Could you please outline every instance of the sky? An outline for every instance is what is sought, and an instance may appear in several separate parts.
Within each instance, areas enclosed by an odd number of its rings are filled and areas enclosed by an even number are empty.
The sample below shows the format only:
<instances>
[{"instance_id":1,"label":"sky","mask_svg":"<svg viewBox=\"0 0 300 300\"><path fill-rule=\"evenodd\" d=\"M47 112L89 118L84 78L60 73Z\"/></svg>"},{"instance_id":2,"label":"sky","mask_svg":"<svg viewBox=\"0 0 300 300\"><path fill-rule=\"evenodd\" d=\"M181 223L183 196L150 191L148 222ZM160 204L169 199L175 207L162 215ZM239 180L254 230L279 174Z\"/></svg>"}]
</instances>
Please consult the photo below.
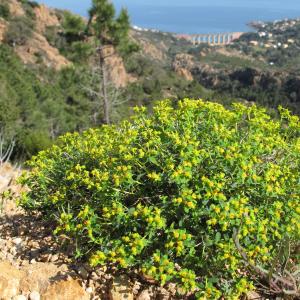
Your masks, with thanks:
<instances>
[{"instance_id":1,"label":"sky","mask_svg":"<svg viewBox=\"0 0 300 300\"><path fill-rule=\"evenodd\" d=\"M113 0L112 2L118 6L146 5L165 6L185 6L183 7L192 6L196 7L207 6L214 6L237 7L259 7L263 8L267 7L278 8L282 8L282 6L299 9L300 7L300 0L215 0L211 1L203 0L164 0ZM60 6L61 7L73 7L77 6L82 7L88 7L91 0L38 0L38 2L43 2L49 5L56 7Z\"/></svg>"},{"instance_id":2,"label":"sky","mask_svg":"<svg viewBox=\"0 0 300 300\"><path fill-rule=\"evenodd\" d=\"M155 6L160 7L164 6L189 7L213 7L211 6L220 7L229 7L258 8L265 9L263 8L276 9L288 8L291 9L300 9L300 0L215 0L211 1L203 0L139 0L113 0L112 2L118 7L124 6L129 8L136 6ZM50 6L54 7L63 8L67 8L77 12L84 13L90 5L91 0L38 0L38 2L45 3Z\"/></svg>"},{"instance_id":3,"label":"sky","mask_svg":"<svg viewBox=\"0 0 300 300\"><path fill-rule=\"evenodd\" d=\"M252 21L257 20L269 21L278 19L300 17L300 0L112 0L118 10L122 7L128 8L129 14L134 25L146 28L154 28L166 31L182 33L200 33L230 31L248 31L249 29L246 24ZM47 4L49 6L63 9L67 9L87 17L87 12L91 4L91 0L37 0L38 2Z\"/></svg>"}]
</instances>

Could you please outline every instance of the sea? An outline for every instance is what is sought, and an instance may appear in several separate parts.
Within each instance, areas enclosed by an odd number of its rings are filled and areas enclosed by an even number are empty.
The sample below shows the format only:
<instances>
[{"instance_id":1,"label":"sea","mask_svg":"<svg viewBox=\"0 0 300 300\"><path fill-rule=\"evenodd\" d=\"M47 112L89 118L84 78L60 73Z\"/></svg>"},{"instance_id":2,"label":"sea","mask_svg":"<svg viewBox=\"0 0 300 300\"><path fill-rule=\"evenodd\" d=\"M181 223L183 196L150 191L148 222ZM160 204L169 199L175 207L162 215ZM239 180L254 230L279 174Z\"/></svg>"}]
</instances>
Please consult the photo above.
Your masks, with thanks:
<instances>
[{"instance_id":1,"label":"sea","mask_svg":"<svg viewBox=\"0 0 300 300\"><path fill-rule=\"evenodd\" d=\"M207 33L236 32L241 32L252 31L248 24L253 21L274 21L289 18L300 18L300 0L196 0L112 0L118 12L123 7L127 8L131 17L132 24L141 28L154 29L168 32L188 34ZM91 4L91 0L38 0L38 2L47 4L48 6L70 10L83 16L88 16L87 12Z\"/></svg>"}]
</instances>

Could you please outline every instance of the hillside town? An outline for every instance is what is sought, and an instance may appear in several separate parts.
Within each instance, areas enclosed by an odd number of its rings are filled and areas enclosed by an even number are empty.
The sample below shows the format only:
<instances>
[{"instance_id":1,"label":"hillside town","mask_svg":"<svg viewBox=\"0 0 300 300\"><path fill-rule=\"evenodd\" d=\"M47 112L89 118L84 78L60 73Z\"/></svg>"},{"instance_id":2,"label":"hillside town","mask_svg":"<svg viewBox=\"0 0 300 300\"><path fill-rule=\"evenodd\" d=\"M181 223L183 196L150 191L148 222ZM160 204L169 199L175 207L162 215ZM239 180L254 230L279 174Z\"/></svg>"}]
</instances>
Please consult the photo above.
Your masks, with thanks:
<instances>
[{"instance_id":1,"label":"hillside town","mask_svg":"<svg viewBox=\"0 0 300 300\"><path fill-rule=\"evenodd\" d=\"M252 46L259 46L265 48L275 48L273 49L281 48L286 49L295 44L297 39L297 32L300 28L300 18L295 19L291 19L277 20L273 22L265 22L259 21L250 23L250 26L257 30L257 34L252 37L255 37L249 41Z\"/></svg>"}]
</instances>

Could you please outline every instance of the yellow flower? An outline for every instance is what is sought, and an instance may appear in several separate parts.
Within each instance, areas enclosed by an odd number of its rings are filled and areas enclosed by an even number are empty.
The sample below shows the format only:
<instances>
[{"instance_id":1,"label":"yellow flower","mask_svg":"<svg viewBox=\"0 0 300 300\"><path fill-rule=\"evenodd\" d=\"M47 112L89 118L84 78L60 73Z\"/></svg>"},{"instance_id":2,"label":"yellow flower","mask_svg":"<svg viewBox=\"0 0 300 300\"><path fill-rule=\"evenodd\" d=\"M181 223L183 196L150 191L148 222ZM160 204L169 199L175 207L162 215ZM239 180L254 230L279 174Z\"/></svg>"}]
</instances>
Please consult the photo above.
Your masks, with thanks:
<instances>
[{"instance_id":1,"label":"yellow flower","mask_svg":"<svg viewBox=\"0 0 300 300\"><path fill-rule=\"evenodd\" d=\"M179 237L179 232L175 231L173 233L174 238L178 239Z\"/></svg>"},{"instance_id":2,"label":"yellow flower","mask_svg":"<svg viewBox=\"0 0 300 300\"><path fill-rule=\"evenodd\" d=\"M190 201L186 203L188 207L192 209L195 208L195 204L192 202Z\"/></svg>"},{"instance_id":3,"label":"yellow flower","mask_svg":"<svg viewBox=\"0 0 300 300\"><path fill-rule=\"evenodd\" d=\"M214 209L217 214L220 213L221 210L220 207L215 207L215 209Z\"/></svg>"},{"instance_id":4,"label":"yellow flower","mask_svg":"<svg viewBox=\"0 0 300 300\"><path fill-rule=\"evenodd\" d=\"M145 152L141 149L139 149L139 158L143 158L145 156Z\"/></svg>"},{"instance_id":5,"label":"yellow flower","mask_svg":"<svg viewBox=\"0 0 300 300\"><path fill-rule=\"evenodd\" d=\"M273 187L271 185L267 185L267 189L266 189L268 193L271 193L273 191Z\"/></svg>"},{"instance_id":6,"label":"yellow flower","mask_svg":"<svg viewBox=\"0 0 300 300\"><path fill-rule=\"evenodd\" d=\"M217 220L218 219L215 218L211 219L211 223L212 225L216 225L217 224Z\"/></svg>"},{"instance_id":7,"label":"yellow flower","mask_svg":"<svg viewBox=\"0 0 300 300\"><path fill-rule=\"evenodd\" d=\"M160 262L160 256L159 255L155 253L153 256L154 261L156 262Z\"/></svg>"},{"instance_id":8,"label":"yellow flower","mask_svg":"<svg viewBox=\"0 0 300 300\"><path fill-rule=\"evenodd\" d=\"M243 172L242 174L242 178L243 180L246 179L248 175L246 174L248 173Z\"/></svg>"},{"instance_id":9,"label":"yellow flower","mask_svg":"<svg viewBox=\"0 0 300 300\"><path fill-rule=\"evenodd\" d=\"M180 196L178 199L177 197L177 203L179 204L183 202L183 200Z\"/></svg>"},{"instance_id":10,"label":"yellow flower","mask_svg":"<svg viewBox=\"0 0 300 300\"><path fill-rule=\"evenodd\" d=\"M160 175L154 172L151 173L147 175L148 177L149 178L153 180L154 181L160 181L161 179Z\"/></svg>"}]
</instances>

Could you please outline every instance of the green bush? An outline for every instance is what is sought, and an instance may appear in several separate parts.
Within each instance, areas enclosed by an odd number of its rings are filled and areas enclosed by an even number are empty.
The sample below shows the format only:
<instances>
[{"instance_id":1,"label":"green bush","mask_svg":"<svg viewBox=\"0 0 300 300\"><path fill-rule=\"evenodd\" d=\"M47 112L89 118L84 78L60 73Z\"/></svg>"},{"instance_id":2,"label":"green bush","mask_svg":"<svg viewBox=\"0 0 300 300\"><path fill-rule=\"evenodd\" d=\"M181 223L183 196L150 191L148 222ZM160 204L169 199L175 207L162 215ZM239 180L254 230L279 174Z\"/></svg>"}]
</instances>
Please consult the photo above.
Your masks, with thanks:
<instances>
[{"instance_id":1,"label":"green bush","mask_svg":"<svg viewBox=\"0 0 300 300\"><path fill-rule=\"evenodd\" d=\"M22 140L22 144L27 153L25 153L27 157L29 157L34 153L36 153L41 150L49 148L52 144L52 142L48 135L48 132L45 131L33 130L32 131L27 133L23 138Z\"/></svg>"},{"instance_id":2,"label":"green bush","mask_svg":"<svg viewBox=\"0 0 300 300\"><path fill-rule=\"evenodd\" d=\"M78 36L82 35L86 27L85 22L84 24L84 19L81 17L73 14L68 11L64 11L64 19L62 25L64 32L64 34L68 36L71 41L75 39L76 41L78 38Z\"/></svg>"},{"instance_id":3,"label":"green bush","mask_svg":"<svg viewBox=\"0 0 300 300\"><path fill-rule=\"evenodd\" d=\"M36 20L36 15L34 9L34 8L39 7L39 3L35 2L36 1L21 0L22 7L25 13L26 17L30 19L31 20Z\"/></svg>"},{"instance_id":4,"label":"green bush","mask_svg":"<svg viewBox=\"0 0 300 300\"><path fill-rule=\"evenodd\" d=\"M64 34L61 30L59 26L47 26L45 30L45 36L49 44L56 48L58 48L61 53L66 56L68 55L69 51L71 51L68 43L67 39Z\"/></svg>"},{"instance_id":5,"label":"green bush","mask_svg":"<svg viewBox=\"0 0 300 300\"><path fill-rule=\"evenodd\" d=\"M23 45L32 37L34 25L34 22L30 19L26 17L22 16L23 17L17 17L10 21L9 25L4 37L4 40L7 44L12 45Z\"/></svg>"},{"instance_id":6,"label":"green bush","mask_svg":"<svg viewBox=\"0 0 300 300\"><path fill-rule=\"evenodd\" d=\"M92 76L87 67L76 67L64 68L58 72L50 68L45 68L41 66L32 70L24 64L12 48L7 45L3 44L0 47L0 127L5 131L7 138L14 138L16 145L14 152L14 157L28 158L49 146L49 141L54 142L57 137L67 132L80 131L91 127L95 125L94 120L90 117L94 112L96 108L86 90L82 89L82 85L95 90L98 86L92 86ZM37 63L42 61L42 52L35 53Z\"/></svg>"},{"instance_id":7,"label":"green bush","mask_svg":"<svg viewBox=\"0 0 300 300\"><path fill-rule=\"evenodd\" d=\"M87 63L89 59L93 53L94 52L92 47L91 44L90 44L86 42L78 41L72 43L70 49L69 57L73 62L82 63Z\"/></svg>"},{"instance_id":8,"label":"green bush","mask_svg":"<svg viewBox=\"0 0 300 300\"><path fill-rule=\"evenodd\" d=\"M234 299L252 288L252 274L246 269L246 264L274 271L280 243L299 241L300 227L300 127L299 118L291 115L285 109L280 109L281 120L271 120L263 109L236 104L229 111L219 104L185 99L175 108L167 101L159 103L154 109L152 117L147 115L144 108L138 108L132 122L125 122L118 126L105 126L78 134L68 134L62 137L59 144L33 158L29 164L32 168L20 181L30 188L19 201L28 210L37 210L56 222L55 234L64 234L74 241L77 257L89 257L91 265L114 265L124 269L136 268L163 284L174 281L185 291L197 291L198 299ZM287 266L294 258L291 250Z\"/></svg>"},{"instance_id":9,"label":"green bush","mask_svg":"<svg viewBox=\"0 0 300 300\"><path fill-rule=\"evenodd\" d=\"M1 3L0 6L0 18L5 18L3 19L8 20L10 17L10 11L9 7L7 3Z\"/></svg>"}]
</instances>

